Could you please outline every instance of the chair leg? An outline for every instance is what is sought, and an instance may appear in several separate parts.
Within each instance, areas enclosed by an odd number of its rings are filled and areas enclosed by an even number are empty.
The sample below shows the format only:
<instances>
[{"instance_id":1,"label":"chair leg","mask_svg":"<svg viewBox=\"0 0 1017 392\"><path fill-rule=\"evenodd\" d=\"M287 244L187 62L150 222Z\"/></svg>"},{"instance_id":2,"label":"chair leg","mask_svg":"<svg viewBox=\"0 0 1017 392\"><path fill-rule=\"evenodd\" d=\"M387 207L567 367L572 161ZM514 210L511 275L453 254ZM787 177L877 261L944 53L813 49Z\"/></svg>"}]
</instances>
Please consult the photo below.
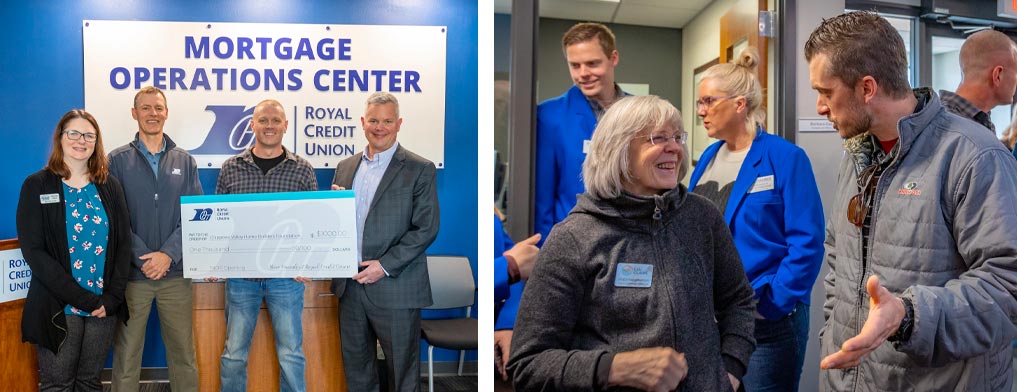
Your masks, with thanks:
<instances>
[{"instance_id":1,"label":"chair leg","mask_svg":"<svg viewBox=\"0 0 1017 392\"><path fill-rule=\"evenodd\" d=\"M434 392L434 385L433 380L434 376L433 371L433 348L435 347L429 344L428 347L428 392Z\"/></svg>"},{"instance_id":2,"label":"chair leg","mask_svg":"<svg viewBox=\"0 0 1017 392\"><path fill-rule=\"evenodd\" d=\"M459 354L458 373L458 377L463 375L463 368L465 355L465 351L460 349Z\"/></svg>"}]
</instances>

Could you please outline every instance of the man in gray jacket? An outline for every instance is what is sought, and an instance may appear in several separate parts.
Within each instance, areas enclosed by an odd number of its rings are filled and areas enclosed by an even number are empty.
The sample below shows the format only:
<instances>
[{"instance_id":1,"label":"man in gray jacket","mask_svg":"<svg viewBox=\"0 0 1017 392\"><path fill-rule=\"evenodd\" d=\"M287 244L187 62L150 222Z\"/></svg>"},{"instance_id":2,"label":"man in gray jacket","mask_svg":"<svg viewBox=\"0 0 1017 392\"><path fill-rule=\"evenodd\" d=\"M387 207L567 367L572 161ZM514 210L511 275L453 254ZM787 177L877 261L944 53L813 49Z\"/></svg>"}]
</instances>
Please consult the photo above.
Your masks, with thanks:
<instances>
[{"instance_id":1,"label":"man in gray jacket","mask_svg":"<svg viewBox=\"0 0 1017 392\"><path fill-rule=\"evenodd\" d=\"M812 88L818 92L817 112L828 117L845 141L846 153L841 163L836 199L827 223L825 325L821 333L822 360L821 389L841 391L999 391L1012 389L1010 343L1017 335L1017 270L1017 163L997 140L977 124L947 112L936 94L929 88L911 90L907 77L907 60L902 39L887 21L870 12L851 12L824 21L811 35L805 47Z\"/></svg>"},{"instance_id":2,"label":"man in gray jacket","mask_svg":"<svg viewBox=\"0 0 1017 392\"><path fill-rule=\"evenodd\" d=\"M197 371L192 322L192 292L190 279L182 278L182 242L180 224L180 196L203 194L194 158L174 143L163 131L168 112L164 93L155 86L143 87L136 95L131 113L138 124L138 131L134 141L109 153L110 174L118 178L123 186L131 221L134 256L125 297L132 320L125 326L119 325L115 337L112 387L113 391L135 391L139 389L140 368L147 324L153 301L157 303L162 334L165 346L171 389L182 391L197 391Z\"/></svg>"}]
</instances>

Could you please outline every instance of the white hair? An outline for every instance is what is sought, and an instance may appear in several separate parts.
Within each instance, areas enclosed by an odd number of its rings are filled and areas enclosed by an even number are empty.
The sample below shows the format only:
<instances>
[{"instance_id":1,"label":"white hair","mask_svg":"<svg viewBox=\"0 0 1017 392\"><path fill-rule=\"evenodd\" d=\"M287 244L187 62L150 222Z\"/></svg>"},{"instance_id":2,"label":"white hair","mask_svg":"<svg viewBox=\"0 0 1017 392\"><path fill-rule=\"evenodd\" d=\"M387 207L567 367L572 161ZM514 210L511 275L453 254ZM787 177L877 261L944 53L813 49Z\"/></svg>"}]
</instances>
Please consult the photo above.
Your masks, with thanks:
<instances>
[{"instance_id":1,"label":"white hair","mask_svg":"<svg viewBox=\"0 0 1017 392\"><path fill-rule=\"evenodd\" d=\"M388 92L381 91L373 93L369 96L366 102L366 107L370 107L372 105L380 105L387 104L391 103L395 105L396 113L396 117L400 116L399 115L399 103L396 97L392 94Z\"/></svg>"},{"instance_id":2,"label":"white hair","mask_svg":"<svg viewBox=\"0 0 1017 392\"><path fill-rule=\"evenodd\" d=\"M620 196L623 190L623 183L633 179L630 169L629 154L629 147L638 133L670 127L678 132L683 132L680 112L669 102L655 95L626 97L614 103L601 118L594 132L587 157L584 162L582 174L587 192L601 199L612 199ZM679 182L687 174L689 167L687 147L682 143L682 155L678 175Z\"/></svg>"}]
</instances>

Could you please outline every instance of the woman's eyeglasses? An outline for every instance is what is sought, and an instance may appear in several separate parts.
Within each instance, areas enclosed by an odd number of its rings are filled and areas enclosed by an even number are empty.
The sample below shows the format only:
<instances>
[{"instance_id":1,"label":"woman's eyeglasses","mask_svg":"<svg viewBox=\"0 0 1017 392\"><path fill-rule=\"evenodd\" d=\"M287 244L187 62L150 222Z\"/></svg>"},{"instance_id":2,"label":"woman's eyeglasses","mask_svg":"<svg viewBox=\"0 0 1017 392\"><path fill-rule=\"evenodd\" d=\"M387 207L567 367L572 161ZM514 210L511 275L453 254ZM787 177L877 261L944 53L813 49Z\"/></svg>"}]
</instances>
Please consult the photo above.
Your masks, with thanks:
<instances>
[{"instance_id":1,"label":"woman's eyeglasses","mask_svg":"<svg viewBox=\"0 0 1017 392\"><path fill-rule=\"evenodd\" d=\"M858 227L862 227L865 219L868 213L870 201L874 193L876 184L875 175L879 167L878 163L866 167L858 176L857 183L860 188L860 192L851 198L848 205L847 216L849 221Z\"/></svg>"},{"instance_id":2,"label":"woman's eyeglasses","mask_svg":"<svg viewBox=\"0 0 1017 392\"><path fill-rule=\"evenodd\" d=\"M667 143L672 140L681 145L686 144L688 136L687 132L680 132L678 133L670 134L670 135L662 133L652 133L648 135L648 141L653 145L663 145Z\"/></svg>"},{"instance_id":3,"label":"woman's eyeglasses","mask_svg":"<svg viewBox=\"0 0 1017 392\"><path fill-rule=\"evenodd\" d=\"M695 102L697 110L708 109L721 100L728 99L736 97L735 95L731 95L727 96L704 96L699 99Z\"/></svg>"},{"instance_id":4,"label":"woman's eyeglasses","mask_svg":"<svg viewBox=\"0 0 1017 392\"><path fill-rule=\"evenodd\" d=\"M97 138L97 134L93 133L84 133L74 130L65 130L63 132L69 140L74 140L74 141L78 140L82 138L87 142L92 143L96 142Z\"/></svg>"}]
</instances>

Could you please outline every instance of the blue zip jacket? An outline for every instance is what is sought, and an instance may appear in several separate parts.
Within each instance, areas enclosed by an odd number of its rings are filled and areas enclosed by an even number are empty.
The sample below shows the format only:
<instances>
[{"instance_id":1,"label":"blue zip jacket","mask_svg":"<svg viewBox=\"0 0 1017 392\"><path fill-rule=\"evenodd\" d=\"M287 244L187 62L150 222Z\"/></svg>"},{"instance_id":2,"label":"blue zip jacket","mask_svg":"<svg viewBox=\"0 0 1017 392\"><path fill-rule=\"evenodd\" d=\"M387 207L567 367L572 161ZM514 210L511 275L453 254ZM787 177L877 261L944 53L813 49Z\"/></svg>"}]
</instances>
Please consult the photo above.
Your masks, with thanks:
<instances>
[{"instance_id":1,"label":"blue zip jacket","mask_svg":"<svg viewBox=\"0 0 1017 392\"><path fill-rule=\"evenodd\" d=\"M203 192L197 172L196 161L185 151L164 134L165 151L158 162L159 177L156 177L141 150L144 146L136 133L135 140L110 152L108 157L110 174L117 178L122 184L130 215L132 236L133 254L129 277L132 281L148 279L140 269L144 263L139 256L155 251L163 251L173 260L165 278L182 277L182 243L180 223L181 216L180 197L186 195L201 195Z\"/></svg>"},{"instance_id":2,"label":"blue zip jacket","mask_svg":"<svg viewBox=\"0 0 1017 392\"><path fill-rule=\"evenodd\" d=\"M514 243L504 230L500 219L494 215L494 250L495 264L494 268L495 278L495 330L513 329L515 319L524 287L524 282L518 282L514 284L509 284L508 267L507 259L502 255L505 251L513 247Z\"/></svg>"},{"instance_id":3,"label":"blue zip jacket","mask_svg":"<svg viewBox=\"0 0 1017 392\"><path fill-rule=\"evenodd\" d=\"M553 225L564 219L576 203L578 194L585 192L585 187L581 177L583 163L586 157L584 146L591 139L597 123L597 119L588 101L578 87L574 86L561 96L547 100L537 106L537 116L534 198L534 231L542 235L541 243L546 239Z\"/></svg>"},{"instance_id":4,"label":"blue zip jacket","mask_svg":"<svg viewBox=\"0 0 1017 392\"><path fill-rule=\"evenodd\" d=\"M769 320L776 320L792 312L797 302L809 303L813 285L821 268L824 252L825 225L821 199L810 162L803 150L780 137L768 134L761 128L757 128L757 134L739 171L725 210L725 221L730 229L748 278L755 292L758 312ZM690 180L690 191L694 189L708 166L725 142L719 141L707 147L697 164ZM756 182L764 183L772 178L772 187L758 186L761 190L750 193Z\"/></svg>"}]
</instances>

